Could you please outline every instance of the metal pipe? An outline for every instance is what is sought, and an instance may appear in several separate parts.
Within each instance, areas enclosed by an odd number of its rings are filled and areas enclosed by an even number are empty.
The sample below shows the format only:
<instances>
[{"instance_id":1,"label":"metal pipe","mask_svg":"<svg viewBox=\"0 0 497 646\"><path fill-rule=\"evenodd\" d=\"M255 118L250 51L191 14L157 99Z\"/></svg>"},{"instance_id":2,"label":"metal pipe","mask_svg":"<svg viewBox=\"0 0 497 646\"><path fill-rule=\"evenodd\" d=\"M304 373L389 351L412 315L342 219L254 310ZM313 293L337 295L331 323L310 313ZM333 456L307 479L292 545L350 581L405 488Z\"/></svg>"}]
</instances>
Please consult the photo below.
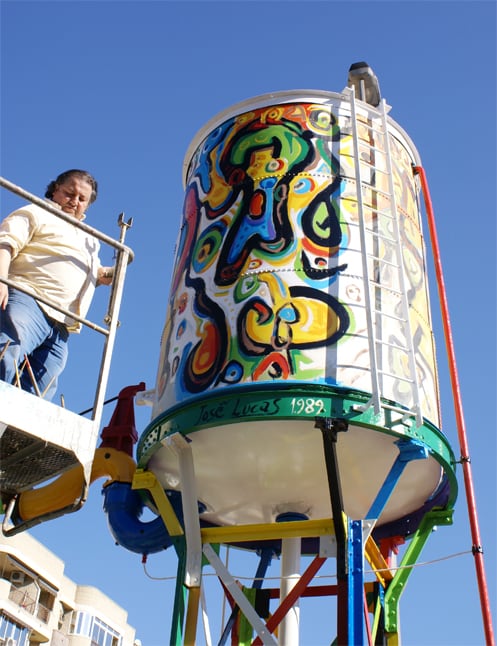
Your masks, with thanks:
<instances>
[{"instance_id":1,"label":"metal pipe","mask_svg":"<svg viewBox=\"0 0 497 646\"><path fill-rule=\"evenodd\" d=\"M108 330L102 327L88 319L82 317L66 309L59 306L51 300L34 293L20 285L15 281L5 278L0 277L0 282L7 284L8 286L16 289L24 293L49 306L67 316L92 329L97 332L106 336L109 334Z\"/></svg>"},{"instance_id":2,"label":"metal pipe","mask_svg":"<svg viewBox=\"0 0 497 646\"><path fill-rule=\"evenodd\" d=\"M419 176L424 199L436 274L442 317L452 390L453 395L457 429L461 455L461 459L472 539L473 543L472 549L475 560L475 565L481 605L485 636L487 646L491 646L495 644L486 579L476 506L466 430L451 327L447 298L446 294L433 208L425 172L421 166L415 166L412 171Z\"/></svg>"},{"instance_id":3,"label":"metal pipe","mask_svg":"<svg viewBox=\"0 0 497 646\"><path fill-rule=\"evenodd\" d=\"M305 594L309 584L327 559L327 557L316 556L301 576L298 582L292 589L285 599L275 611L268 620L266 625L268 630L272 633L277 627L281 623L282 619L299 597L308 595ZM264 642L258 637L252 642L252 646L259 646ZM314 590L313 586L310 590ZM338 594L338 590L335 592Z\"/></svg>"},{"instance_id":4,"label":"metal pipe","mask_svg":"<svg viewBox=\"0 0 497 646\"><path fill-rule=\"evenodd\" d=\"M300 570L301 538L287 538L282 540L281 563L280 602L281 604L287 596L292 590L300 579ZM279 643L283 646L298 646L299 642L299 623L300 615L299 600L297 599L281 621L279 635Z\"/></svg>"}]
</instances>

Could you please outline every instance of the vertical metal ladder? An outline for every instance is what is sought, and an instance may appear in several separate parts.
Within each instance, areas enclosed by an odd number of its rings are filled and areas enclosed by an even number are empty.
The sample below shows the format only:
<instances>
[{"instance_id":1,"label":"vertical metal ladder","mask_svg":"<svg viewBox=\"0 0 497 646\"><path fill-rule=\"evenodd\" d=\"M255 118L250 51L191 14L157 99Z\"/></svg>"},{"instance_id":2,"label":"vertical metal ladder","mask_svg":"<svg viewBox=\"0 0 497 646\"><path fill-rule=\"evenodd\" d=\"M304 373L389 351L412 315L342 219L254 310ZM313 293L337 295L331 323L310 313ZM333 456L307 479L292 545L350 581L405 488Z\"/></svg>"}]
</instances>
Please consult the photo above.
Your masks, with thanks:
<instances>
[{"instance_id":1,"label":"vertical metal ladder","mask_svg":"<svg viewBox=\"0 0 497 646\"><path fill-rule=\"evenodd\" d=\"M361 101L360 110L367 111L367 121L361 121L361 126L369 131L369 143L363 140L359 142L358 111L354 87L343 90L350 97L351 121L358 215L362 252L363 273L367 286L365 290L366 312L370 354L372 398L365 408L373 406L375 414L379 414L382 407L397 410L415 418L418 427L422 425L422 415L412 333L409 316L409 309L397 207L385 100L382 99L377 109ZM361 153L365 149L373 160L370 173L375 173L375 178L371 177L371 189L376 196L382 197L389 207L380 209L370 208L377 215L371 225L365 221L364 184L361 171ZM412 405L408 411L381 402L381 376L389 377L407 383L411 390ZM382 349L388 348L407 357L408 375L404 376L388 372L381 363ZM393 343L382 338L381 320L394 320L401 331L399 343ZM394 312L381 309L386 291L399 297L400 311ZM388 191L382 190L375 186L376 179L381 172L387 175ZM379 248L381 242L393 250L392 260L380 257ZM392 284L383 284L382 277L388 272L396 277ZM368 251L368 239L373 241L373 249ZM383 157L383 167L378 167L377 161Z\"/></svg>"}]
</instances>

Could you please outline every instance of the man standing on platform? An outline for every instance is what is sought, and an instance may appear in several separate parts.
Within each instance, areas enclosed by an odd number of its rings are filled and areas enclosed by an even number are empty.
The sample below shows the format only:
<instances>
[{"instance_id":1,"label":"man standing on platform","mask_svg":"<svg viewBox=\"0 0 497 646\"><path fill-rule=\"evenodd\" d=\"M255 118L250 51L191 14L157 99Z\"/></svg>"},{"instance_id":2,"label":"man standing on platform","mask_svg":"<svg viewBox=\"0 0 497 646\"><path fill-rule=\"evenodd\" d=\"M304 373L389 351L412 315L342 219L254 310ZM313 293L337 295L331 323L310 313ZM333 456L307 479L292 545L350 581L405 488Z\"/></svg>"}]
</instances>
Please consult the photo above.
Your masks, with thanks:
<instances>
[{"instance_id":1,"label":"man standing on platform","mask_svg":"<svg viewBox=\"0 0 497 646\"><path fill-rule=\"evenodd\" d=\"M113 268L101 266L98 254L100 246L98 240L76 226L33 204L27 204L8 215L0 225L0 379L9 383L19 383L24 390L41 395L50 401L56 392L58 377L65 367L68 353L67 343L70 332L80 332L81 324L77 321L40 301L36 301L36 295L48 299L58 306L81 317L85 317L91 302L95 286L112 284ZM98 187L95 179L86 171L74 169L62 173L48 185L45 195L51 204L77 220L82 221L89 206L96 200ZM27 293L1 282L2 277L12 281Z\"/></svg>"}]
</instances>

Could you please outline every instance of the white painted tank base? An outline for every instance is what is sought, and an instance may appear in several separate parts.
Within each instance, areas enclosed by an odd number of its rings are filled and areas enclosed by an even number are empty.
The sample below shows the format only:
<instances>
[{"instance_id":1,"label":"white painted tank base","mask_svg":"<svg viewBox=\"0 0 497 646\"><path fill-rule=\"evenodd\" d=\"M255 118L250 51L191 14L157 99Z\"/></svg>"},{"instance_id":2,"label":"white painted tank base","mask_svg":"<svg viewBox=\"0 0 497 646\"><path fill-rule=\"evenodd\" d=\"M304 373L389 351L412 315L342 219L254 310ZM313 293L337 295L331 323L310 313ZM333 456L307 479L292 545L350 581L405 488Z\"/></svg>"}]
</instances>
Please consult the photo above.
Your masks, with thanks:
<instances>
[{"instance_id":1,"label":"white painted tank base","mask_svg":"<svg viewBox=\"0 0 497 646\"><path fill-rule=\"evenodd\" d=\"M312 411L312 403L319 402L325 417L336 417L348 421L348 430L337 434L337 451L344 508L349 517L357 520L365 518L399 454L398 441L413 439L429 447L428 458L409 462L379 518L378 524L390 523L421 508L437 491L444 476L453 479L452 466L454 457L443 435L428 422L419 429L411 418L403 421L402 414L385 409L378 418L370 408L363 412L356 392L342 397L331 393L317 397L296 388L292 391L286 390L256 395L252 390L235 398L218 399L176 411L155 421L143 435L138 448L139 465L153 472L165 490L181 490L180 473L177 459L166 440L171 433L180 432L188 436L193 457L197 491L203 510L201 520L219 525L230 525L274 522L281 513L290 512L304 514L311 519L330 518L332 514L322 435ZM296 418L291 412L300 397L308 403L308 413ZM245 411L245 417L233 417L239 411Z\"/></svg>"}]
</instances>

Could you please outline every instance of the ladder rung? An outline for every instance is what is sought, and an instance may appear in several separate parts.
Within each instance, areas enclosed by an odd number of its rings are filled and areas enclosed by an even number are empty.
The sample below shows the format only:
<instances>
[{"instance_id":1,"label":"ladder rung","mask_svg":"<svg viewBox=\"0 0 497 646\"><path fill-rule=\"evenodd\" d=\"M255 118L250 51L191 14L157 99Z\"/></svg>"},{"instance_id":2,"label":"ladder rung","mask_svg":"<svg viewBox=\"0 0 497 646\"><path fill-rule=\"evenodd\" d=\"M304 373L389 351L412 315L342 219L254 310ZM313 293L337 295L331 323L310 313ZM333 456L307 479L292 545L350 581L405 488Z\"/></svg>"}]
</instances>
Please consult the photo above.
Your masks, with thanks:
<instances>
[{"instance_id":1,"label":"ladder rung","mask_svg":"<svg viewBox=\"0 0 497 646\"><path fill-rule=\"evenodd\" d=\"M391 208L385 209L381 209L369 207L367 208L374 214L375 214L380 217L385 218L392 220L394 219L394 215L392 212Z\"/></svg>"},{"instance_id":2,"label":"ladder rung","mask_svg":"<svg viewBox=\"0 0 497 646\"><path fill-rule=\"evenodd\" d=\"M366 227L366 231L373 236L381 240L395 244L396 244L396 242L395 238L393 238L374 230Z\"/></svg>"},{"instance_id":3,"label":"ladder rung","mask_svg":"<svg viewBox=\"0 0 497 646\"><path fill-rule=\"evenodd\" d=\"M359 146L360 152L364 151L364 150L372 152L376 153L374 154L376 155L380 155L386 157L386 151L383 149L378 148L376 145L370 144L363 140L361 140Z\"/></svg>"},{"instance_id":4,"label":"ladder rung","mask_svg":"<svg viewBox=\"0 0 497 646\"><path fill-rule=\"evenodd\" d=\"M371 185L361 180L363 187L387 199L391 199L391 196L389 192L381 190L381 189L375 186L371 186ZM355 178L347 177L342 176L342 178L347 180L348 182L352 182L357 183ZM351 201L356 201L358 200L352 196L346 198Z\"/></svg>"},{"instance_id":5,"label":"ladder rung","mask_svg":"<svg viewBox=\"0 0 497 646\"><path fill-rule=\"evenodd\" d=\"M393 321L400 323L406 324L406 320L402 318L394 315L382 310L375 309L372 311L376 314L380 314L383 318L387 318Z\"/></svg>"},{"instance_id":6,"label":"ladder rung","mask_svg":"<svg viewBox=\"0 0 497 646\"><path fill-rule=\"evenodd\" d=\"M386 347L395 349L405 353L405 354L409 354L410 350L409 348L394 343L382 341L375 337L374 342L376 345L380 345L382 347Z\"/></svg>"},{"instance_id":7,"label":"ladder rung","mask_svg":"<svg viewBox=\"0 0 497 646\"><path fill-rule=\"evenodd\" d=\"M386 267L390 267L395 269L399 269L398 265L390 261L383 258L381 258L373 254L368 254L367 257L368 259L373 261L378 264L380 264Z\"/></svg>"},{"instance_id":8,"label":"ladder rung","mask_svg":"<svg viewBox=\"0 0 497 646\"><path fill-rule=\"evenodd\" d=\"M373 187L368 185L367 188L379 195L390 200L391 199L391 195L388 191L384 191L377 187Z\"/></svg>"},{"instance_id":9,"label":"ladder rung","mask_svg":"<svg viewBox=\"0 0 497 646\"><path fill-rule=\"evenodd\" d=\"M402 296L402 292L391 287L382 284L376 281L370 281L372 285L374 285L376 289L387 291L391 294L398 296ZM381 313L382 315L387 316L396 320L404 320L387 313L382 310L377 310L373 310L377 313Z\"/></svg>"},{"instance_id":10,"label":"ladder rung","mask_svg":"<svg viewBox=\"0 0 497 646\"><path fill-rule=\"evenodd\" d=\"M382 407L386 410L389 410L393 412L397 412L405 417L409 416L416 417L417 415L417 407L409 409L405 409L395 405L391 404L382 403Z\"/></svg>"},{"instance_id":11,"label":"ladder rung","mask_svg":"<svg viewBox=\"0 0 497 646\"><path fill-rule=\"evenodd\" d=\"M382 374L385 377L390 377L396 380L411 384L415 383L414 380L395 374L385 372L380 369L378 369L378 373Z\"/></svg>"},{"instance_id":12,"label":"ladder rung","mask_svg":"<svg viewBox=\"0 0 497 646\"><path fill-rule=\"evenodd\" d=\"M385 136L385 129L382 123L376 115L372 115L371 120L372 124L378 124L377 127L359 119L358 122L361 125L371 132L379 134Z\"/></svg>"}]
</instances>

